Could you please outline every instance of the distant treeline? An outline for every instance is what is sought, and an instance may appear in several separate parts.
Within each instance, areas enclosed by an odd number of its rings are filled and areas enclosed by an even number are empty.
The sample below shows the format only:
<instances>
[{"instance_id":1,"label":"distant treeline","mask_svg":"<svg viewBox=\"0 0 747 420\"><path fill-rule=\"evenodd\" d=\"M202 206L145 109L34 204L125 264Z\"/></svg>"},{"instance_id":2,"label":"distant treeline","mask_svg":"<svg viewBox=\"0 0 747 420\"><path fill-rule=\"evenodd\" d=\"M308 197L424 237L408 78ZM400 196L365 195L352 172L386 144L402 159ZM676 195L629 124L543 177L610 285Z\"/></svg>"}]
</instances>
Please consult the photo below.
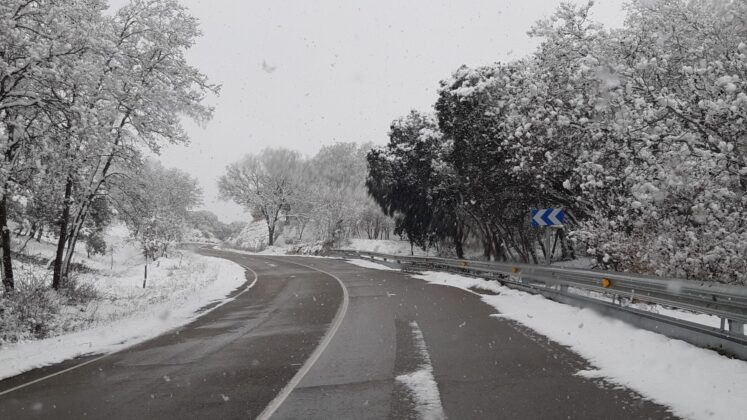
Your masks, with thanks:
<instances>
[{"instance_id":1,"label":"distant treeline","mask_svg":"<svg viewBox=\"0 0 747 420\"><path fill-rule=\"evenodd\" d=\"M337 242L352 237L363 237L371 239L388 238L393 229L393 221L385 215L368 195L365 186L366 170L366 154L372 146L353 143L337 143L323 147L313 158L304 158L297 152L285 149L266 149L257 154L250 154L227 167L226 174L219 179L219 188L224 199L230 199L244 207L254 220L266 221L268 245L273 245L282 229L294 229L297 235L296 240L310 239Z\"/></svg>"}]
</instances>

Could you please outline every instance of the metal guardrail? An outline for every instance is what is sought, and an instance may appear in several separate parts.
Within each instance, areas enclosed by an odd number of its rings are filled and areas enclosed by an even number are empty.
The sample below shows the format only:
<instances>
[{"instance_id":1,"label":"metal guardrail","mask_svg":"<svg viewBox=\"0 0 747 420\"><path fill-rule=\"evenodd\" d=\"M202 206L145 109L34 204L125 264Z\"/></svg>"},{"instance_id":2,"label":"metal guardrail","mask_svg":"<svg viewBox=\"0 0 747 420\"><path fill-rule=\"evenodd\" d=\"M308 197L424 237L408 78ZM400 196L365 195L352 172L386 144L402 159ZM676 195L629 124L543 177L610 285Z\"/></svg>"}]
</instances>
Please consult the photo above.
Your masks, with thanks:
<instances>
[{"instance_id":1,"label":"metal guardrail","mask_svg":"<svg viewBox=\"0 0 747 420\"><path fill-rule=\"evenodd\" d=\"M341 250L333 250L334 255L399 263L403 268L439 270L494 279L508 286L515 287L534 293L539 293L556 300L567 301L572 300L584 306L594 299L573 293L574 289L600 293L610 299L610 303L604 302L607 310L611 305L627 312L626 317L635 312L636 317L644 316L656 320L662 320L672 325L717 338L718 347L726 348L742 357L747 357L747 338L744 334L744 326L747 321L747 287L720 284L709 282L653 277L622 273L548 266L465 260L429 257L401 256L372 252ZM623 306L623 299L639 301L716 316L721 319L721 328L713 328L651 312L647 312ZM694 340L700 345L706 341L711 348L714 342L709 340ZM693 342L680 334L675 334L677 338ZM659 326L653 326L655 330L661 332ZM724 339L728 342L726 346L722 346Z\"/></svg>"}]
</instances>

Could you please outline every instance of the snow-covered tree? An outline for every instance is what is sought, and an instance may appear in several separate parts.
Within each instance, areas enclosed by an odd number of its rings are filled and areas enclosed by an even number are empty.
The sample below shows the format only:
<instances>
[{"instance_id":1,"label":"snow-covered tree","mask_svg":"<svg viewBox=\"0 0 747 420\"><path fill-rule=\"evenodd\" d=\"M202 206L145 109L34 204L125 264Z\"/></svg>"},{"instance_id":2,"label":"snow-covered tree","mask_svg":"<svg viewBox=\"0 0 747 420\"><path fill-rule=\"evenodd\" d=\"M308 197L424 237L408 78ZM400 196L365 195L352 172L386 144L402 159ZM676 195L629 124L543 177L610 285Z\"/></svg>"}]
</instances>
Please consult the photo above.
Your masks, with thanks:
<instances>
[{"instance_id":1,"label":"snow-covered tree","mask_svg":"<svg viewBox=\"0 0 747 420\"><path fill-rule=\"evenodd\" d=\"M307 163L307 176L308 196L313 196L311 209L312 213L311 221L314 225L316 237L323 239L330 239L335 241L357 235L360 229L361 217L371 203L364 185L367 173L366 152L370 149L370 145L340 142L324 147L311 159Z\"/></svg>"},{"instance_id":2,"label":"snow-covered tree","mask_svg":"<svg viewBox=\"0 0 747 420\"><path fill-rule=\"evenodd\" d=\"M186 233L191 210L201 203L201 191L196 180L183 171L172 168L165 168L158 162L148 162L134 175L131 183L123 191L119 214L126 222L134 238L138 240L142 247L144 256L151 261L167 254L169 247L180 241Z\"/></svg>"},{"instance_id":3,"label":"snow-covered tree","mask_svg":"<svg viewBox=\"0 0 747 420\"><path fill-rule=\"evenodd\" d=\"M422 194L405 194L427 206L409 203L398 206L401 223L432 228L428 205L433 199L432 190L445 185L460 198L452 203L467 215L494 256L536 261L535 246L543 248L536 231L528 228L528 213L532 207L561 206L568 209L570 236L603 267L725 282L745 282L747 270L747 154L745 68L747 53L746 2L665 0L633 2L627 8L627 19L622 29L608 30L588 18L592 5L562 4L553 16L536 24L529 33L540 41L536 53L513 62L494 64L475 69L463 67L441 83L436 109L444 146L440 155L424 154L444 176L434 178L422 161L402 165L408 150L396 150L396 142L390 141L389 151L373 151L368 187L381 204L394 201L396 186L417 185ZM560 238L561 247L570 255L568 242ZM396 167L409 169L397 173Z\"/></svg>"},{"instance_id":4,"label":"snow-covered tree","mask_svg":"<svg viewBox=\"0 0 747 420\"><path fill-rule=\"evenodd\" d=\"M652 272L664 275L729 282L745 282L747 270L747 203L744 192L747 185L747 134L744 122L747 115L747 92L744 85L747 30L743 18L747 9L743 2L702 1L695 2L671 1L633 3L629 8L625 27L611 34L606 51L606 77L613 86L604 96L611 115L607 123L611 137L588 146L589 153L580 160L576 182L598 210L578 234L603 263L620 268Z\"/></svg>"},{"instance_id":5,"label":"snow-covered tree","mask_svg":"<svg viewBox=\"0 0 747 420\"><path fill-rule=\"evenodd\" d=\"M156 152L166 143L187 143L187 137L181 125L183 115L202 122L210 118L211 109L202 104L205 94L218 91L198 70L187 63L185 54L200 34L196 20L175 0L154 1L134 0L111 15L105 14L106 2L99 0L9 0L0 6L0 152L3 162L0 166L0 240L5 289L12 289L13 283L7 231L8 201L14 197L37 203L49 203L58 214L52 224L59 238L54 266L53 287L60 287L68 271L77 240L84 233L95 202L128 181L124 174L138 166L142 152Z\"/></svg>"},{"instance_id":6,"label":"snow-covered tree","mask_svg":"<svg viewBox=\"0 0 747 420\"><path fill-rule=\"evenodd\" d=\"M62 1L34 0L8 0L0 4L0 91L0 156L2 160L0 167L0 242L3 282L6 290L13 289L13 275L7 224L8 199L29 186L20 186L21 178L30 178L26 172L35 170L44 162L42 154L47 145L54 141L50 136L49 127L59 124L61 116L73 117L76 111L69 106L74 100L65 87L82 74L85 67L83 57L96 48L98 29L101 22L101 11L106 7L102 0ZM72 118L66 126L71 130L76 128L78 118ZM29 158L30 153L36 154L35 158Z\"/></svg>"},{"instance_id":7,"label":"snow-covered tree","mask_svg":"<svg viewBox=\"0 0 747 420\"><path fill-rule=\"evenodd\" d=\"M444 139L433 116L413 111L408 115L392 122L389 135L390 141L385 147L372 149L367 156L369 173L366 184L370 194L388 216L396 218L395 233L407 236L411 243L423 247L447 238L453 241L458 257L463 257L462 246L466 227L461 198L450 181L452 174L443 159L443 153L451 147Z\"/></svg>"},{"instance_id":8,"label":"snow-covered tree","mask_svg":"<svg viewBox=\"0 0 747 420\"><path fill-rule=\"evenodd\" d=\"M247 155L241 160L230 165L226 169L226 174L220 177L218 185L221 195L225 200L232 200L246 209L250 213L259 215L266 222L268 231L268 244L272 246L277 236L276 228L283 212L289 212L291 204L300 184L301 174L300 156L295 152L285 149L265 149L257 155Z\"/></svg>"}]
</instances>

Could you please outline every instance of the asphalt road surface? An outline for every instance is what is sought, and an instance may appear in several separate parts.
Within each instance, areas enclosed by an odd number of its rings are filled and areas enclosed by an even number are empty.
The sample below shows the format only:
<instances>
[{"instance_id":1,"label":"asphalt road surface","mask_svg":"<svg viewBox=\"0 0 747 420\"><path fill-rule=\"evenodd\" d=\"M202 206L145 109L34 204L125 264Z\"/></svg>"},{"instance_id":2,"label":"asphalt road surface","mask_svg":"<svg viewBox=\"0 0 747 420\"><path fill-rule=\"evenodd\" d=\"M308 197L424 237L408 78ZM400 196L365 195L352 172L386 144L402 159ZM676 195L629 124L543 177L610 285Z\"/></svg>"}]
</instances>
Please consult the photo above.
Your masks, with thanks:
<instances>
[{"instance_id":1,"label":"asphalt road surface","mask_svg":"<svg viewBox=\"0 0 747 420\"><path fill-rule=\"evenodd\" d=\"M179 419L184 418L217 419L271 418L276 419L415 419L422 418L485 419L650 419L674 418L666 408L655 404L626 389L575 375L586 363L571 351L508 320L489 316L496 312L476 295L462 290L429 284L396 271L384 271L361 268L336 259L256 256L202 249L202 254L230 259L248 268L246 285L234 292L234 299L185 326L144 343L116 353L73 360L0 381L0 419ZM409 386L402 376L426 370L434 387Z\"/></svg>"}]
</instances>

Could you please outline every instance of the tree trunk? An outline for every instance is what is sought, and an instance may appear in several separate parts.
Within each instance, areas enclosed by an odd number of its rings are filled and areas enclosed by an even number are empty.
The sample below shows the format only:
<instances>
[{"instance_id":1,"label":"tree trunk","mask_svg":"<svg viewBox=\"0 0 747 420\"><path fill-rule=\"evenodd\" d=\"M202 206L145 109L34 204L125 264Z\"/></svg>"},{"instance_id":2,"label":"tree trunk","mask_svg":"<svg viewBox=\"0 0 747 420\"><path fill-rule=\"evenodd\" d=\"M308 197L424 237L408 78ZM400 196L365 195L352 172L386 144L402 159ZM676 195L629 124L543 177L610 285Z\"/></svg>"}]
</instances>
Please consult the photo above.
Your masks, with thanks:
<instances>
[{"instance_id":1,"label":"tree trunk","mask_svg":"<svg viewBox=\"0 0 747 420\"><path fill-rule=\"evenodd\" d=\"M563 260L574 259L575 257L572 246L569 246L568 239L566 234L565 229L559 229L558 232L561 249L561 255Z\"/></svg>"},{"instance_id":2,"label":"tree trunk","mask_svg":"<svg viewBox=\"0 0 747 420\"><path fill-rule=\"evenodd\" d=\"M56 291L61 287L63 279L63 274L62 272L65 246L67 242L68 227L70 216L72 189L72 178L68 177L66 184L63 205L63 213L59 223L60 227L60 231L56 253L54 264L53 279L52 286Z\"/></svg>"},{"instance_id":3,"label":"tree trunk","mask_svg":"<svg viewBox=\"0 0 747 420\"><path fill-rule=\"evenodd\" d=\"M299 226L299 241L302 241L303 234L306 226L306 223L303 223L303 224Z\"/></svg>"},{"instance_id":4,"label":"tree trunk","mask_svg":"<svg viewBox=\"0 0 747 420\"><path fill-rule=\"evenodd\" d=\"M559 241L560 231L560 229L555 229L555 231L553 237L553 246L552 244L550 255L554 257L556 249Z\"/></svg>"},{"instance_id":5,"label":"tree trunk","mask_svg":"<svg viewBox=\"0 0 747 420\"><path fill-rule=\"evenodd\" d=\"M490 261L491 260L492 248L492 242L488 234L487 236L483 231L480 239L482 243L483 247L483 257L486 261Z\"/></svg>"},{"instance_id":6,"label":"tree trunk","mask_svg":"<svg viewBox=\"0 0 747 420\"><path fill-rule=\"evenodd\" d=\"M464 255L463 248L462 239L460 234L458 234L454 236L454 242L456 254L458 259L464 259Z\"/></svg>"},{"instance_id":7,"label":"tree trunk","mask_svg":"<svg viewBox=\"0 0 747 420\"><path fill-rule=\"evenodd\" d=\"M73 226L70 237L68 239L68 246L63 266L63 276L67 276L71 263L77 241L79 237L80 231L87 215L90 206L84 204L76 216L76 220Z\"/></svg>"},{"instance_id":8,"label":"tree trunk","mask_svg":"<svg viewBox=\"0 0 747 420\"><path fill-rule=\"evenodd\" d=\"M537 242L539 246L542 253L542 256L547 260L549 257L549 248L546 247L547 243L546 245L544 238L544 233L542 236L538 236L537 238Z\"/></svg>"},{"instance_id":9,"label":"tree trunk","mask_svg":"<svg viewBox=\"0 0 747 420\"><path fill-rule=\"evenodd\" d=\"M148 271L148 254L146 251L145 256L144 277L142 288L146 288L147 277Z\"/></svg>"},{"instance_id":10,"label":"tree trunk","mask_svg":"<svg viewBox=\"0 0 747 420\"><path fill-rule=\"evenodd\" d=\"M4 269L4 252L3 248L0 243L0 282L1 280L4 287L4 290L5 294L12 292L14 286L10 285L10 288L6 283L6 277Z\"/></svg>"},{"instance_id":11,"label":"tree trunk","mask_svg":"<svg viewBox=\"0 0 747 420\"><path fill-rule=\"evenodd\" d=\"M4 193L0 201L0 265L2 269L2 281L6 294L14 290L14 279L12 267L12 260L10 244L10 232L7 225L7 201L6 196Z\"/></svg>"},{"instance_id":12,"label":"tree trunk","mask_svg":"<svg viewBox=\"0 0 747 420\"><path fill-rule=\"evenodd\" d=\"M92 173L88 183L88 187L89 191L83 200L79 209L75 216L70 244L63 268L65 277L66 276L70 266L76 243L82 227L90 209L90 206L98 191L105 181L109 170L113 162L121 140L121 135L122 131L120 130L117 135L112 146L111 152L106 156L103 167L100 173L101 180L97 181L95 179L98 169ZM132 111L127 111L120 121L119 128L123 128ZM99 167L102 161L98 161L97 168Z\"/></svg>"},{"instance_id":13,"label":"tree trunk","mask_svg":"<svg viewBox=\"0 0 747 420\"><path fill-rule=\"evenodd\" d=\"M33 235L30 235L24 242L20 249L16 252L19 254L22 253L25 249L27 245L31 240L33 237Z\"/></svg>"},{"instance_id":14,"label":"tree trunk","mask_svg":"<svg viewBox=\"0 0 747 420\"><path fill-rule=\"evenodd\" d=\"M36 242L40 242L44 232L44 226L40 226L36 237Z\"/></svg>"},{"instance_id":15,"label":"tree trunk","mask_svg":"<svg viewBox=\"0 0 747 420\"><path fill-rule=\"evenodd\" d=\"M503 240L498 238L500 237L494 231L491 235L491 240L492 246L494 253L495 261L506 261L507 259L505 251L502 245Z\"/></svg>"},{"instance_id":16,"label":"tree trunk","mask_svg":"<svg viewBox=\"0 0 747 420\"><path fill-rule=\"evenodd\" d=\"M477 235L483 246L483 258L488 261L491 261L492 245L490 231L487 225L478 220L475 216L471 215L471 216L477 227Z\"/></svg>"},{"instance_id":17,"label":"tree trunk","mask_svg":"<svg viewBox=\"0 0 747 420\"><path fill-rule=\"evenodd\" d=\"M533 242L524 236L524 243L527 250L532 259L532 263L534 264L538 264L538 260L536 252Z\"/></svg>"}]
</instances>

